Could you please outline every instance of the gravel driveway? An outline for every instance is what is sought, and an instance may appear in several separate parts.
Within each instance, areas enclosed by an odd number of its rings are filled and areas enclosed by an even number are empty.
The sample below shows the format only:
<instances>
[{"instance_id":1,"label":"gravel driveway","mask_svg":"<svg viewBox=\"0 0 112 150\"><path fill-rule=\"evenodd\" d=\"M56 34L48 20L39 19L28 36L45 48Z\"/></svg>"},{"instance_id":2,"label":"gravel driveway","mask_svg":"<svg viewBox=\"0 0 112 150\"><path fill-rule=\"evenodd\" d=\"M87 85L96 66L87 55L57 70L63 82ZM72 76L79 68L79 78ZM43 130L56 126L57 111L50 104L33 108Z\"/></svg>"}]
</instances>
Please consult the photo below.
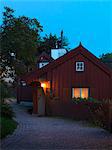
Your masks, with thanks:
<instances>
[{"instance_id":1,"label":"gravel driveway","mask_svg":"<svg viewBox=\"0 0 112 150\"><path fill-rule=\"evenodd\" d=\"M76 122L76 121L58 118L48 117L41 117L33 116L27 113L25 104L12 104L14 110L16 114L16 120L19 124L13 135L10 135L6 138L2 140L2 150L38 150L43 149L54 150L58 149L65 150L69 150L73 149L80 150L86 149L93 150L99 149L102 150L107 150L112 149L112 134L111 134L104 130L99 128L96 128L88 127L80 122Z\"/></svg>"}]
</instances>

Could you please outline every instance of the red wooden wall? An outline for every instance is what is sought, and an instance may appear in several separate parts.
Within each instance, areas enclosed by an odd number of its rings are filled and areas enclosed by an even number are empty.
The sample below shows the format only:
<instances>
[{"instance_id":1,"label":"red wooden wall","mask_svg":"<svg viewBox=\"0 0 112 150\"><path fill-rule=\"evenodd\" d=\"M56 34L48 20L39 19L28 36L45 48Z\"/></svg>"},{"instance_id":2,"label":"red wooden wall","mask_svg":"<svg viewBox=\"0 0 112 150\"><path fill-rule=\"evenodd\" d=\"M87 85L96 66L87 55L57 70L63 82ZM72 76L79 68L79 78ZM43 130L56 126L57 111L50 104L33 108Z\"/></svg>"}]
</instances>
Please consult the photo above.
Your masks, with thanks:
<instances>
[{"instance_id":1,"label":"red wooden wall","mask_svg":"<svg viewBox=\"0 0 112 150\"><path fill-rule=\"evenodd\" d=\"M28 86L25 86L21 87L23 86L18 86L17 89L17 102L20 103L22 101L28 101L26 102L30 101L28 102L33 101L33 97L32 88Z\"/></svg>"},{"instance_id":2,"label":"red wooden wall","mask_svg":"<svg viewBox=\"0 0 112 150\"><path fill-rule=\"evenodd\" d=\"M61 100L65 101L69 101L72 97L72 88L75 87L89 87L90 89L90 97L92 97L98 99L112 99L112 79L110 75L99 67L99 66L92 61L87 58L83 55L82 54L78 54L77 56L71 58L66 62L62 63L64 64L59 65L51 70L47 74L47 80L53 81L52 82L52 90L55 95L56 96L60 97ZM83 61L85 64L85 68L84 72L76 72L75 69L75 62L77 61Z\"/></svg>"},{"instance_id":3,"label":"red wooden wall","mask_svg":"<svg viewBox=\"0 0 112 150\"><path fill-rule=\"evenodd\" d=\"M98 99L112 99L112 71L105 67L105 65L101 63L98 59L82 46L80 44L80 46L73 50L56 60L55 60L44 67L38 70L34 70L34 71L26 75L27 76L22 79L29 83L28 84L32 82L32 81L36 81L41 78L42 79L43 79L46 81L50 81L51 83L51 87L52 91L55 96L59 97L60 100L65 101L70 101L72 97L72 88L77 87L88 87L90 90L90 95L88 96ZM85 65L85 68L84 72L76 72L75 69L75 65L76 61L83 61Z\"/></svg>"}]
</instances>

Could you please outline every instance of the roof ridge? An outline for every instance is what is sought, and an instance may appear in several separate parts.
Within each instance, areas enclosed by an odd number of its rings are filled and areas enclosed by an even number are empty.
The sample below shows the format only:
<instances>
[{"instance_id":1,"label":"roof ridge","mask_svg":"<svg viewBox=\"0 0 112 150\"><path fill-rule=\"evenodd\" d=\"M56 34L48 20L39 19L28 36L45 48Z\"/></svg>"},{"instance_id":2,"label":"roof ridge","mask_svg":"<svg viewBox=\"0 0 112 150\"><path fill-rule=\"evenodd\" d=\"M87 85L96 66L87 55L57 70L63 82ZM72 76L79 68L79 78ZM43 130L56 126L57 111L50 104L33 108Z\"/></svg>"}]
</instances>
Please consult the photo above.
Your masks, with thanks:
<instances>
[{"instance_id":1,"label":"roof ridge","mask_svg":"<svg viewBox=\"0 0 112 150\"><path fill-rule=\"evenodd\" d=\"M55 60L54 60L47 65L39 69L36 69L29 73L31 74L27 75L25 75L29 78L28 76L31 75L33 79L34 78L37 77L45 73L49 70L61 64L62 63L63 63L68 60L72 57L73 57L78 54L80 53L84 55L85 56L95 64L106 73L111 77L112 77L112 72L104 63L99 60L99 58L98 58L83 46L81 45L79 45L79 46L73 49L64 55ZM36 72L36 76L35 74Z\"/></svg>"}]
</instances>

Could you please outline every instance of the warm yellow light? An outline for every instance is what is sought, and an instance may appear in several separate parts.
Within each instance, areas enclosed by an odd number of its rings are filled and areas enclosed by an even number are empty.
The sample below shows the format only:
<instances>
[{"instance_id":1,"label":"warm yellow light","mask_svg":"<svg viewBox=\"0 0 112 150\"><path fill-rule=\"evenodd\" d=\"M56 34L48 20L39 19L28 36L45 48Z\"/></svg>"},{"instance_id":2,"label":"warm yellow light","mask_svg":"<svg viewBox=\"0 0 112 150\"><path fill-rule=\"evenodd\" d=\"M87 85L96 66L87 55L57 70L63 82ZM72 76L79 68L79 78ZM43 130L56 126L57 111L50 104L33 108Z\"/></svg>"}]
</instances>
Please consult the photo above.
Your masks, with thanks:
<instances>
[{"instance_id":1,"label":"warm yellow light","mask_svg":"<svg viewBox=\"0 0 112 150\"><path fill-rule=\"evenodd\" d=\"M46 88L46 84L45 83L41 83L41 87Z\"/></svg>"},{"instance_id":2,"label":"warm yellow light","mask_svg":"<svg viewBox=\"0 0 112 150\"><path fill-rule=\"evenodd\" d=\"M73 91L73 97L79 98L78 97L84 98L88 98L89 92L88 88L74 88Z\"/></svg>"},{"instance_id":3,"label":"warm yellow light","mask_svg":"<svg viewBox=\"0 0 112 150\"><path fill-rule=\"evenodd\" d=\"M74 97L79 98L80 96L80 88L75 88L74 91Z\"/></svg>"},{"instance_id":4,"label":"warm yellow light","mask_svg":"<svg viewBox=\"0 0 112 150\"><path fill-rule=\"evenodd\" d=\"M81 97L84 98L88 98L89 92L88 93L88 88L82 88L82 93Z\"/></svg>"},{"instance_id":5,"label":"warm yellow light","mask_svg":"<svg viewBox=\"0 0 112 150\"><path fill-rule=\"evenodd\" d=\"M42 87L45 93L48 93L46 92L50 91L50 82L48 81L42 81L41 83L41 87Z\"/></svg>"}]
</instances>

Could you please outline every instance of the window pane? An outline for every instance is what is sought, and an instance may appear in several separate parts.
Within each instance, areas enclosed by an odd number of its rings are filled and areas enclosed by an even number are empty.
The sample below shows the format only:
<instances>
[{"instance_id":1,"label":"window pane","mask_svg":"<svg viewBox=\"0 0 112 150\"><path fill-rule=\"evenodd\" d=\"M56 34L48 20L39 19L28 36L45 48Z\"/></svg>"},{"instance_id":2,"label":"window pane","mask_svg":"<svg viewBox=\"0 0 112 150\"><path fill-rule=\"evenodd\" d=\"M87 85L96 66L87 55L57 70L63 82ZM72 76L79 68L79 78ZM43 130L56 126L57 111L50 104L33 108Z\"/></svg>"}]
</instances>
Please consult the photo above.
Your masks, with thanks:
<instances>
[{"instance_id":1,"label":"window pane","mask_svg":"<svg viewBox=\"0 0 112 150\"><path fill-rule=\"evenodd\" d=\"M82 88L81 95L82 98L88 98L88 93L89 95L88 88Z\"/></svg>"},{"instance_id":2,"label":"window pane","mask_svg":"<svg viewBox=\"0 0 112 150\"><path fill-rule=\"evenodd\" d=\"M76 62L76 71L84 71L84 62Z\"/></svg>"},{"instance_id":3,"label":"window pane","mask_svg":"<svg viewBox=\"0 0 112 150\"><path fill-rule=\"evenodd\" d=\"M74 95L73 93L74 97L78 98L79 96L80 98L80 88L74 88Z\"/></svg>"}]
</instances>

